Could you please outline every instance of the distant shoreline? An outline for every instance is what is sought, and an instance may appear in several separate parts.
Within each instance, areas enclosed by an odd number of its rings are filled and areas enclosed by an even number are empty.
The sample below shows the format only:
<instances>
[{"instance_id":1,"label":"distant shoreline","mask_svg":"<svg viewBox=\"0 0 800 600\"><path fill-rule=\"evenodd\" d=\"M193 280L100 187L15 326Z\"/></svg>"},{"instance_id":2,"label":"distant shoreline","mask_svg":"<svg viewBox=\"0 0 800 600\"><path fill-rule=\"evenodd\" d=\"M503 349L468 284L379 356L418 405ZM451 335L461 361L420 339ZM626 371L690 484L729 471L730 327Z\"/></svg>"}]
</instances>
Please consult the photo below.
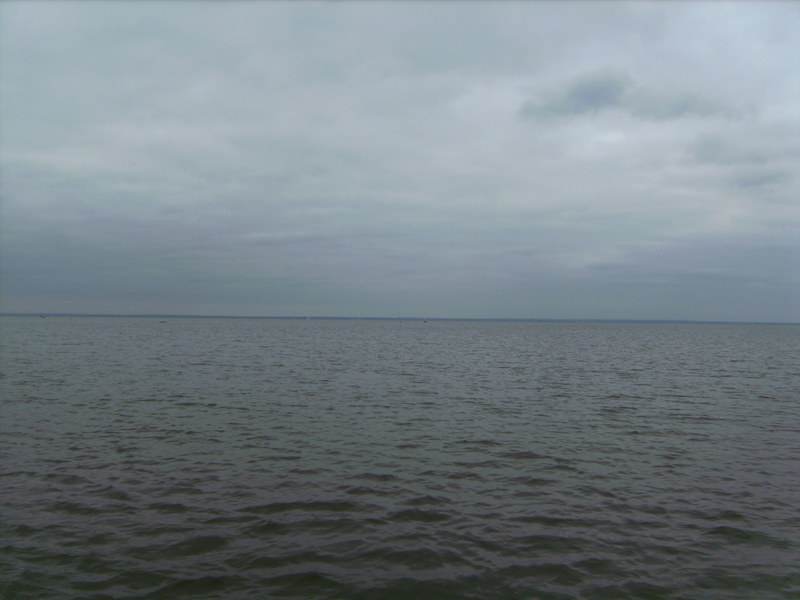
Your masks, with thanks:
<instances>
[{"instance_id":1,"label":"distant shoreline","mask_svg":"<svg viewBox=\"0 0 800 600\"><path fill-rule=\"evenodd\" d=\"M614 323L645 324L682 324L737 325L783 325L798 326L800 322L760 321L724 321L702 320L660 319L604 319L582 318L497 318L421 317L388 317L306 316L200 315L160 314L48 313L0 313L0 317L49 317L110 318L207 319L251 319L274 320L359 320L382 321L406 321L425 322L430 321L445 322L449 321L468 322L519 322L542 323Z\"/></svg>"}]
</instances>

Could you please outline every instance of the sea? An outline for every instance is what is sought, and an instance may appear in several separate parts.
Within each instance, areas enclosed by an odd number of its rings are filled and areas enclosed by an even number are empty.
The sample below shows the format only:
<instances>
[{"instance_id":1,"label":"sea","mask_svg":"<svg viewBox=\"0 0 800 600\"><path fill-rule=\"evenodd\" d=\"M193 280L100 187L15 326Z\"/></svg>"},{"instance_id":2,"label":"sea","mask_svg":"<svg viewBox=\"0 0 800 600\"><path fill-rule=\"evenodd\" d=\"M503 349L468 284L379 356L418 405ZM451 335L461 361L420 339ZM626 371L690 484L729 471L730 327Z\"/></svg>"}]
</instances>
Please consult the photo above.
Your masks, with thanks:
<instances>
[{"instance_id":1,"label":"sea","mask_svg":"<svg viewBox=\"0 0 800 600\"><path fill-rule=\"evenodd\" d=\"M0 316L0 598L11 600L82 599L529 600L747 600L800 599L800 326L745 324L324 319L57 317Z\"/></svg>"}]
</instances>

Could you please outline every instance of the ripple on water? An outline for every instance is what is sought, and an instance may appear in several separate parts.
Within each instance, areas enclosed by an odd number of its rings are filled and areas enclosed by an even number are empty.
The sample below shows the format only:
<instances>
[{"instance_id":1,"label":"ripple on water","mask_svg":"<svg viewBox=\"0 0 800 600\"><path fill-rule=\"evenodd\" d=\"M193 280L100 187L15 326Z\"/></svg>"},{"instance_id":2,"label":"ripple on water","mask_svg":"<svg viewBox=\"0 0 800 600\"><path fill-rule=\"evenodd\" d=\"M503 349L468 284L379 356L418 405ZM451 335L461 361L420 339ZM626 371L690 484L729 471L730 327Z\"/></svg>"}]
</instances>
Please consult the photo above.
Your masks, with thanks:
<instances>
[{"instance_id":1,"label":"ripple on water","mask_svg":"<svg viewBox=\"0 0 800 600\"><path fill-rule=\"evenodd\" d=\"M392 513L388 517L389 521L400 522L408 522L410 521L422 523L433 523L451 520L452 515L441 511L418 509L407 509Z\"/></svg>"},{"instance_id":2,"label":"ripple on water","mask_svg":"<svg viewBox=\"0 0 800 600\"><path fill-rule=\"evenodd\" d=\"M719 526L706 530L705 535L725 541L726 543L739 544L743 544L755 546L769 546L777 548L788 549L794 545L797 545L788 540L777 538L752 529L744 529L728 526Z\"/></svg>"},{"instance_id":3,"label":"ripple on water","mask_svg":"<svg viewBox=\"0 0 800 600\"><path fill-rule=\"evenodd\" d=\"M796 465L797 397L795 329L597 324L434 323L175 320L150 332L147 320L46 320L21 328L11 340L25 360L4 368L0 452L15 459L4 464L0 556L0 598L12 600L121 599L259 600L265 598L312 600L579 600L786 600L800 598Z\"/></svg>"},{"instance_id":4,"label":"ripple on water","mask_svg":"<svg viewBox=\"0 0 800 600\"><path fill-rule=\"evenodd\" d=\"M273 514L293 511L314 512L359 512L360 505L356 503L345 501L310 501L306 502L277 502L268 504L251 506L239 509L242 512L257 514Z\"/></svg>"}]
</instances>

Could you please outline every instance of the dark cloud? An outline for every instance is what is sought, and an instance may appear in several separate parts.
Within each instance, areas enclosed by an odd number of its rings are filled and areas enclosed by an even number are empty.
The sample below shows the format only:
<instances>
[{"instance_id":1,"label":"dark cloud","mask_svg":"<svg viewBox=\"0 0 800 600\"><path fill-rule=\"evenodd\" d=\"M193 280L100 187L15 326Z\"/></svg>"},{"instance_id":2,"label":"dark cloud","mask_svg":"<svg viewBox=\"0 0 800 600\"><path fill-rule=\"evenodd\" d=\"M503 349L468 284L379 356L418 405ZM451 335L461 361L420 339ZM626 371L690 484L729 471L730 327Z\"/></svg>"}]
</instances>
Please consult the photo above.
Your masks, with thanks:
<instances>
[{"instance_id":1,"label":"dark cloud","mask_svg":"<svg viewBox=\"0 0 800 600\"><path fill-rule=\"evenodd\" d=\"M730 117L735 115L736 111L710 99L689 93L675 93L668 90L650 89L637 84L632 78L622 74L604 72L581 77L569 84L561 91L550 92L540 99L526 101L519 110L523 117L545 118L577 116L615 109L639 118L658 121L694 117L700 118L715 117Z\"/></svg>"},{"instance_id":2,"label":"dark cloud","mask_svg":"<svg viewBox=\"0 0 800 600\"><path fill-rule=\"evenodd\" d=\"M753 164L760 165L767 162L767 157L762 148L755 148L751 146L752 140L747 144L742 144L741 140L725 140L718 136L707 136L693 142L690 150L692 159L699 162L706 163L730 165Z\"/></svg>"},{"instance_id":3,"label":"dark cloud","mask_svg":"<svg viewBox=\"0 0 800 600\"><path fill-rule=\"evenodd\" d=\"M721 117L732 117L736 116L736 111L710 99L690 94L680 94L674 95L667 92L659 93L641 91L637 94L632 94L627 103L627 107L631 114L642 118L656 120L666 120L693 117L698 118Z\"/></svg>"},{"instance_id":4,"label":"dark cloud","mask_svg":"<svg viewBox=\"0 0 800 600\"><path fill-rule=\"evenodd\" d=\"M568 86L563 92L555 94L552 98L540 102L528 101L522 106L521 113L525 116L564 116L579 115L596 112L601 110L620 107L623 103L624 95L629 84L625 77L612 74L598 74L582 78Z\"/></svg>"},{"instance_id":5,"label":"dark cloud","mask_svg":"<svg viewBox=\"0 0 800 600\"><path fill-rule=\"evenodd\" d=\"M788 182L791 178L790 174L786 171L764 170L750 170L737 174L734 178L734 182L736 186L746 188L754 188L758 189L776 186Z\"/></svg>"}]
</instances>

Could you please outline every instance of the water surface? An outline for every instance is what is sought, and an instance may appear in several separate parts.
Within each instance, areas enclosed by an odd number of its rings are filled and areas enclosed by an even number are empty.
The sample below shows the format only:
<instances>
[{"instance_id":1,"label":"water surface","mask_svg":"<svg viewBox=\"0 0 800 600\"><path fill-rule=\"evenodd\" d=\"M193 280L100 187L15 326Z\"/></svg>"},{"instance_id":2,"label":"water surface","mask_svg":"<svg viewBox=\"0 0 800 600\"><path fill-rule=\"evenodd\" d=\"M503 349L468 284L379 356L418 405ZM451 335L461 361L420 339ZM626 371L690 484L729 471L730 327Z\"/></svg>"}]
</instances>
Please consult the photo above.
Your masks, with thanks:
<instances>
[{"instance_id":1,"label":"water surface","mask_svg":"<svg viewBox=\"0 0 800 600\"><path fill-rule=\"evenodd\" d=\"M612 323L2 317L2 419L0 596L17 599L77 598L530 599L787 599L800 597L800 466L800 328L787 326Z\"/></svg>"}]
</instances>

